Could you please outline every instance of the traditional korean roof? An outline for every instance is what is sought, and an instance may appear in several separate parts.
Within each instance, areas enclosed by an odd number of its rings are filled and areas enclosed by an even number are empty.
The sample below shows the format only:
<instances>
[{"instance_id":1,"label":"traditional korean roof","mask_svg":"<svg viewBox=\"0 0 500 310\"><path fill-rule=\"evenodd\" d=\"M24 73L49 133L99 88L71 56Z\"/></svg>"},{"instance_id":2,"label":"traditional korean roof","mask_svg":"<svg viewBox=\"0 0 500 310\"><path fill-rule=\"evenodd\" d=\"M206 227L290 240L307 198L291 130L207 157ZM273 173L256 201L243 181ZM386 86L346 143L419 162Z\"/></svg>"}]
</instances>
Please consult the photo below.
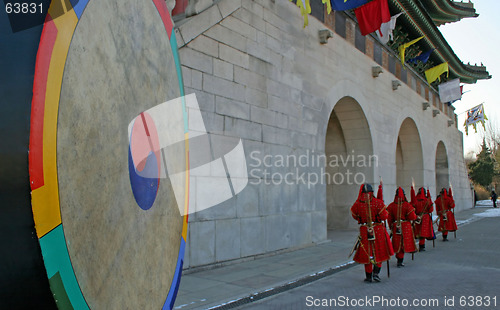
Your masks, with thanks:
<instances>
[{"instance_id":1,"label":"traditional korean roof","mask_svg":"<svg viewBox=\"0 0 500 310\"><path fill-rule=\"evenodd\" d=\"M456 21L465 16L465 12L469 12L467 17L475 17L479 15L475 13L472 3L459 3L449 0L427 0L423 1L413 0L389 0L389 4L391 11L391 15L401 12L405 13L398 20L398 25L394 33L395 40L389 45L396 51L399 45L421 36L425 38L407 49L407 59L416 56L419 52L423 52L432 48L436 48L427 63L418 65L416 69L421 72L434 66L444 62L448 62L450 71L448 79L459 78L462 83L475 83L481 79L489 79L491 76L484 65L472 65L466 64L461 61L438 29L435 20L437 17L442 19L445 15L450 16L455 12Z\"/></svg>"},{"instance_id":2,"label":"traditional korean roof","mask_svg":"<svg viewBox=\"0 0 500 310\"><path fill-rule=\"evenodd\" d=\"M438 26L446 23L459 21L463 18L472 17L476 17L480 14L477 14L474 8L474 4L471 2L459 2L447 0L426 0L420 2L434 22Z\"/></svg>"}]
</instances>

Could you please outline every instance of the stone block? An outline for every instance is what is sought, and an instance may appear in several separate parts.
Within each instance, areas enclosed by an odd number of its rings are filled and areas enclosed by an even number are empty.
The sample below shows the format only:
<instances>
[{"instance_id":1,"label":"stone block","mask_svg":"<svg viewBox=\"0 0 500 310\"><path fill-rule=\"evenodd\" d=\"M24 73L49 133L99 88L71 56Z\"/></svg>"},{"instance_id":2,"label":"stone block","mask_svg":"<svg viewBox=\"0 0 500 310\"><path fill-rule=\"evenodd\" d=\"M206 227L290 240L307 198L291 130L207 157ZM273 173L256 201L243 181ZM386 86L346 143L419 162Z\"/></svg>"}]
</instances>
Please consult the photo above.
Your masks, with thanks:
<instances>
[{"instance_id":1,"label":"stone block","mask_svg":"<svg viewBox=\"0 0 500 310\"><path fill-rule=\"evenodd\" d=\"M264 76L243 68L236 66L234 69L234 80L238 83L257 90L266 91L267 78Z\"/></svg>"},{"instance_id":2,"label":"stone block","mask_svg":"<svg viewBox=\"0 0 500 310\"><path fill-rule=\"evenodd\" d=\"M269 62L271 57L271 51L265 45L261 44L256 44L255 42L256 40L247 39L247 45L246 43L247 48L246 50L248 54L253 56L259 59L261 59L267 62Z\"/></svg>"},{"instance_id":3,"label":"stone block","mask_svg":"<svg viewBox=\"0 0 500 310\"><path fill-rule=\"evenodd\" d=\"M196 70L192 70L191 73L191 87L194 89L201 90L202 88L202 72Z\"/></svg>"},{"instance_id":4,"label":"stone block","mask_svg":"<svg viewBox=\"0 0 500 310\"><path fill-rule=\"evenodd\" d=\"M268 98L268 106L270 110L278 112L292 116L296 118L300 118L302 114L302 107L300 104L289 101L291 100L286 100L282 98L271 95L269 95Z\"/></svg>"},{"instance_id":5,"label":"stone block","mask_svg":"<svg viewBox=\"0 0 500 310\"><path fill-rule=\"evenodd\" d=\"M207 132L212 133L222 133L224 130L224 116L222 116L218 114L202 110L201 112L203 119L204 124Z\"/></svg>"},{"instance_id":6,"label":"stone block","mask_svg":"<svg viewBox=\"0 0 500 310\"><path fill-rule=\"evenodd\" d=\"M216 246L215 250L216 256L216 262L224 261L232 259L240 258L240 219L228 219L226 220L218 220L215 222L216 234Z\"/></svg>"},{"instance_id":7,"label":"stone block","mask_svg":"<svg viewBox=\"0 0 500 310\"><path fill-rule=\"evenodd\" d=\"M174 31L176 38L177 46L179 49L185 45L184 39L183 39L181 34L179 30L180 29L175 29L175 33Z\"/></svg>"},{"instance_id":8,"label":"stone block","mask_svg":"<svg viewBox=\"0 0 500 310\"><path fill-rule=\"evenodd\" d=\"M232 16L240 20L245 23L251 25L261 32L265 32L265 27L263 18L258 16L258 15L244 8L241 8L232 14Z\"/></svg>"},{"instance_id":9,"label":"stone block","mask_svg":"<svg viewBox=\"0 0 500 310\"><path fill-rule=\"evenodd\" d=\"M265 243L263 241L266 237L266 230L265 219L261 217L253 217L249 218L241 218L241 239L240 243L241 251L241 256L243 257L265 253L266 251Z\"/></svg>"},{"instance_id":10,"label":"stone block","mask_svg":"<svg viewBox=\"0 0 500 310\"><path fill-rule=\"evenodd\" d=\"M248 119L250 118L250 106L246 103L234 100L232 100L222 97L216 96L216 113L223 115L235 117L235 118Z\"/></svg>"},{"instance_id":11,"label":"stone block","mask_svg":"<svg viewBox=\"0 0 500 310\"><path fill-rule=\"evenodd\" d=\"M291 98L290 87L282 83L272 80L268 79L267 82L267 90L268 94L272 95L288 100Z\"/></svg>"},{"instance_id":12,"label":"stone block","mask_svg":"<svg viewBox=\"0 0 500 310\"><path fill-rule=\"evenodd\" d=\"M327 240L326 217L326 211L317 211L311 213L311 241L315 243L319 243L324 241Z\"/></svg>"},{"instance_id":13,"label":"stone block","mask_svg":"<svg viewBox=\"0 0 500 310\"><path fill-rule=\"evenodd\" d=\"M233 82L210 75L204 73L203 78L203 90L212 94L218 95L227 98L242 102L245 98L245 90L244 86Z\"/></svg>"},{"instance_id":14,"label":"stone block","mask_svg":"<svg viewBox=\"0 0 500 310\"><path fill-rule=\"evenodd\" d=\"M262 125L252 122L244 120L226 116L224 120L224 134L230 136L239 137L243 139L258 141L262 141Z\"/></svg>"},{"instance_id":15,"label":"stone block","mask_svg":"<svg viewBox=\"0 0 500 310\"><path fill-rule=\"evenodd\" d=\"M210 221L218 219L231 219L236 217L236 208L235 201L237 200L233 197L221 203L214 206L197 212L196 216L198 221ZM207 183L213 181L213 178L206 178L198 177L197 179L202 181L197 182L197 192L203 191L203 185L212 185Z\"/></svg>"},{"instance_id":16,"label":"stone block","mask_svg":"<svg viewBox=\"0 0 500 310\"><path fill-rule=\"evenodd\" d=\"M262 125L262 141L267 143L278 144L287 145L291 145L291 135L289 130L279 128L265 125Z\"/></svg>"},{"instance_id":17,"label":"stone block","mask_svg":"<svg viewBox=\"0 0 500 310\"><path fill-rule=\"evenodd\" d=\"M213 59L214 63L213 65L214 75L225 79L231 81L233 81L233 75L234 71L233 66L231 63L226 62L222 60L217 59Z\"/></svg>"},{"instance_id":18,"label":"stone block","mask_svg":"<svg viewBox=\"0 0 500 310\"><path fill-rule=\"evenodd\" d=\"M220 24L225 27L234 31L255 42L257 41L257 30L251 25L231 16L228 16L228 17L222 20Z\"/></svg>"},{"instance_id":19,"label":"stone block","mask_svg":"<svg viewBox=\"0 0 500 310\"><path fill-rule=\"evenodd\" d=\"M179 51L180 55L181 64L192 69L196 69L196 70L211 74L213 72L212 59L210 56L201 53L188 47L184 47Z\"/></svg>"},{"instance_id":20,"label":"stone block","mask_svg":"<svg viewBox=\"0 0 500 310\"><path fill-rule=\"evenodd\" d=\"M288 124L288 119L286 115L265 109L259 107L251 106L251 120L255 122L267 125L274 126L282 128L287 128Z\"/></svg>"},{"instance_id":21,"label":"stone block","mask_svg":"<svg viewBox=\"0 0 500 310\"><path fill-rule=\"evenodd\" d=\"M188 43L211 27L215 25L222 20L221 14L217 6L212 6L202 13L195 18L191 19L179 26L179 31L183 39L186 44Z\"/></svg>"},{"instance_id":22,"label":"stone block","mask_svg":"<svg viewBox=\"0 0 500 310\"><path fill-rule=\"evenodd\" d=\"M213 57L219 57L219 43L216 41L204 35L200 35L188 44L189 47L197 51Z\"/></svg>"},{"instance_id":23,"label":"stone block","mask_svg":"<svg viewBox=\"0 0 500 310\"><path fill-rule=\"evenodd\" d=\"M190 237L189 250L191 254L190 257L190 262L191 266L196 266L203 265L215 262L215 221L205 221L199 222L190 223L188 228Z\"/></svg>"},{"instance_id":24,"label":"stone block","mask_svg":"<svg viewBox=\"0 0 500 310\"><path fill-rule=\"evenodd\" d=\"M291 138L292 140L292 147L296 147L308 149L313 149L315 144L314 141L314 137L310 135L300 132L292 132Z\"/></svg>"},{"instance_id":25,"label":"stone block","mask_svg":"<svg viewBox=\"0 0 500 310\"><path fill-rule=\"evenodd\" d=\"M254 182L250 183L250 179L249 182L245 188L238 194L236 198L237 210L237 214L238 218L254 217L258 216L259 210L259 186ZM247 167L247 169L251 169L251 167Z\"/></svg>"},{"instance_id":26,"label":"stone block","mask_svg":"<svg viewBox=\"0 0 500 310\"><path fill-rule=\"evenodd\" d=\"M204 111L208 111L215 112L215 95L199 90L191 88L185 87L185 93L186 95L194 93L196 96L199 107L200 110Z\"/></svg>"},{"instance_id":27,"label":"stone block","mask_svg":"<svg viewBox=\"0 0 500 310\"><path fill-rule=\"evenodd\" d=\"M308 211L313 211L315 210L316 198L316 191L315 186L311 186L308 184L304 184L300 183L299 185L298 183L298 210L299 212Z\"/></svg>"},{"instance_id":28,"label":"stone block","mask_svg":"<svg viewBox=\"0 0 500 310\"><path fill-rule=\"evenodd\" d=\"M273 72L273 66L269 63L258 58L254 56L250 55L249 58L249 70L256 73L260 75L269 77Z\"/></svg>"},{"instance_id":29,"label":"stone block","mask_svg":"<svg viewBox=\"0 0 500 310\"><path fill-rule=\"evenodd\" d=\"M268 98L267 94L263 91L258 90L246 87L245 92L245 102L249 103L249 104L263 108L266 108L268 105Z\"/></svg>"},{"instance_id":30,"label":"stone block","mask_svg":"<svg viewBox=\"0 0 500 310\"><path fill-rule=\"evenodd\" d=\"M278 28L266 21L265 24L265 33L270 36L278 40L283 36L283 32Z\"/></svg>"},{"instance_id":31,"label":"stone block","mask_svg":"<svg viewBox=\"0 0 500 310\"><path fill-rule=\"evenodd\" d=\"M184 85L186 87L192 88L191 87L191 78L192 80L191 73L191 69L185 66L181 66L182 74Z\"/></svg>"},{"instance_id":32,"label":"stone block","mask_svg":"<svg viewBox=\"0 0 500 310\"><path fill-rule=\"evenodd\" d=\"M218 24L205 31L205 35L217 41L225 44L246 53L247 47L247 38L234 31L219 24Z\"/></svg>"},{"instance_id":33,"label":"stone block","mask_svg":"<svg viewBox=\"0 0 500 310\"><path fill-rule=\"evenodd\" d=\"M282 215L270 215L265 218L266 228L266 251L274 251L290 247L291 246L290 233L290 227L287 222L286 217Z\"/></svg>"},{"instance_id":34,"label":"stone block","mask_svg":"<svg viewBox=\"0 0 500 310\"><path fill-rule=\"evenodd\" d=\"M311 228L312 223L311 218L311 213L295 213L289 214L286 217L289 228L290 236L290 240L291 246L298 246L308 244L312 242L311 232Z\"/></svg>"},{"instance_id":35,"label":"stone block","mask_svg":"<svg viewBox=\"0 0 500 310\"><path fill-rule=\"evenodd\" d=\"M270 178L271 168L267 167L263 165L261 165L252 169L259 170L263 176L259 185L259 215L264 217L281 213L281 206L279 202L275 197L278 196L282 189L279 185L273 185Z\"/></svg>"},{"instance_id":36,"label":"stone block","mask_svg":"<svg viewBox=\"0 0 500 310\"><path fill-rule=\"evenodd\" d=\"M224 44L220 44L219 49L219 55L220 59L241 67L249 69L249 55L244 53Z\"/></svg>"},{"instance_id":37,"label":"stone block","mask_svg":"<svg viewBox=\"0 0 500 310\"><path fill-rule=\"evenodd\" d=\"M259 17L263 19L264 15L264 10L263 6L259 4L254 1L242 1L242 7L246 9Z\"/></svg>"},{"instance_id":38,"label":"stone block","mask_svg":"<svg viewBox=\"0 0 500 310\"><path fill-rule=\"evenodd\" d=\"M267 8L264 8L264 20L284 32L290 31L289 30L289 23L278 16L271 10Z\"/></svg>"},{"instance_id":39,"label":"stone block","mask_svg":"<svg viewBox=\"0 0 500 310\"><path fill-rule=\"evenodd\" d=\"M188 232L186 235L186 244L184 256L183 261L183 270L187 269L191 266L190 263L190 258L191 254L190 245L189 247L190 241L189 243L190 237L189 238L190 233L188 228Z\"/></svg>"},{"instance_id":40,"label":"stone block","mask_svg":"<svg viewBox=\"0 0 500 310\"><path fill-rule=\"evenodd\" d=\"M232 14L240 8L242 7L242 0L222 0L224 1L220 1L217 5L218 6L222 16L224 18Z\"/></svg>"}]
</instances>

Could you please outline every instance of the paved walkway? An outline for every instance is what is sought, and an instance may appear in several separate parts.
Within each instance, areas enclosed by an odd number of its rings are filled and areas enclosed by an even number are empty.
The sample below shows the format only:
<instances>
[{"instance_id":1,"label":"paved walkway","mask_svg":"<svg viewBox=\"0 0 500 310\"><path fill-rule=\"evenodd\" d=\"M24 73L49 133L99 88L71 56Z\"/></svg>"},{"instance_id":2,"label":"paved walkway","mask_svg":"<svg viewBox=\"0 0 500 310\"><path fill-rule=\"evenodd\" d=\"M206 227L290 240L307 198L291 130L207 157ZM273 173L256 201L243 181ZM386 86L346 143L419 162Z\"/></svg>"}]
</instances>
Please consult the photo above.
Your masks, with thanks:
<instances>
[{"instance_id":1,"label":"paved walkway","mask_svg":"<svg viewBox=\"0 0 500 310\"><path fill-rule=\"evenodd\" d=\"M185 274L182 277L180 286L174 309L208 309L212 308L227 309L239 304L244 304L246 300L273 294L280 291L280 288L289 287L301 282L311 282L324 276L355 265L347 256L353 246L358 230L353 230L329 231L328 236L329 241L321 244L307 247L298 250L252 259L234 264L209 270ZM491 211L500 212L500 209L485 208L487 204L479 207L462 211L456 214L457 224L462 225L480 218L477 214L487 215ZM453 233L449 237L453 238Z\"/></svg>"}]
</instances>

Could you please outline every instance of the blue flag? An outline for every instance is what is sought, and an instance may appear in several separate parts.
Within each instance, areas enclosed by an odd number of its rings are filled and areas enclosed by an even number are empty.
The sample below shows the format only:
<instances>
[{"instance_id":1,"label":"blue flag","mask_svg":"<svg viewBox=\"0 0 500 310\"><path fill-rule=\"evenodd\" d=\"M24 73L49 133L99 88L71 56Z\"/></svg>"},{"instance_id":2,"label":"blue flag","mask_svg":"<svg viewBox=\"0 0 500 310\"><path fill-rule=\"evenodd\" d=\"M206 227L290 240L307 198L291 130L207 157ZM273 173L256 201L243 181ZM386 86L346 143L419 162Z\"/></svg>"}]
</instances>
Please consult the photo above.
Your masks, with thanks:
<instances>
[{"instance_id":1,"label":"blue flag","mask_svg":"<svg viewBox=\"0 0 500 310\"><path fill-rule=\"evenodd\" d=\"M419 59L422 63L426 63L428 60L431 54L435 49L434 48L413 58L407 60L409 61L406 62L416 64Z\"/></svg>"},{"instance_id":2,"label":"blue flag","mask_svg":"<svg viewBox=\"0 0 500 310\"><path fill-rule=\"evenodd\" d=\"M367 3L369 1L367 0L331 0L332 9L336 11L341 11L354 9L363 5Z\"/></svg>"}]
</instances>

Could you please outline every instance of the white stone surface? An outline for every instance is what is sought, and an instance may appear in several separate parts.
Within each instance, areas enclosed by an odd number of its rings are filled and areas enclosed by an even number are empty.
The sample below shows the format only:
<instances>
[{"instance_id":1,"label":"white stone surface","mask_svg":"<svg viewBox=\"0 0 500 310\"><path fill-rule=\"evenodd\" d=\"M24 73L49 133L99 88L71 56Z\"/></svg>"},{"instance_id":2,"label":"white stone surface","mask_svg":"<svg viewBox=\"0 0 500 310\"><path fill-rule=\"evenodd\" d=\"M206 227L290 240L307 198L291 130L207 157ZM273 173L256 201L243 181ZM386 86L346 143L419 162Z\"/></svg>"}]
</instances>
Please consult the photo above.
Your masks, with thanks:
<instances>
[{"instance_id":1,"label":"white stone surface","mask_svg":"<svg viewBox=\"0 0 500 310\"><path fill-rule=\"evenodd\" d=\"M392 90L392 80L398 79L386 70L377 78L372 77L371 68L378 64L337 34L324 45L318 44L317 31L326 27L310 16L308 27L303 28L299 9L287 0L223 0L180 26L180 32L187 45L179 49L181 61L186 68L184 77L189 90L195 91L209 131L223 129L224 134L242 138L248 167L249 183L236 197L193 216L190 223L197 239L189 246L189 262L191 267L237 257L235 247L240 249L239 257L244 257L325 240L327 224L332 222L342 228L358 226L350 217L349 209L357 196L358 184L339 184L333 196L327 199L327 192L332 189L323 182L316 184L303 183L300 173L322 176L325 167L292 165L266 167L264 160L281 156L304 156L336 154L346 156L353 150L358 154L377 156L370 167L335 167L331 172L347 173L349 169L363 174L368 182L378 185L379 177L383 177L386 202L390 201L397 186L397 173L408 179L414 174L418 186L429 187L434 199L436 192L436 150L439 142L445 145L448 164L448 172L458 211L471 206L471 193L463 158L462 135L455 126L448 127L445 112L433 117L430 109L422 111L422 103L426 99L403 82L396 92ZM407 158L414 166L403 169L396 167L396 153L398 134L400 139L413 140L402 144L403 153L421 151L421 155ZM334 109L342 132L325 148L328 124ZM408 119L415 124L414 128L401 130L402 124ZM195 89L199 83L197 72L202 72L202 90ZM225 219L224 226L216 228L215 223ZM199 235L201 222L206 236ZM289 173L288 184L282 178ZM209 246L200 244L204 238ZM232 234L230 238L219 234ZM200 55L200 59L188 59ZM344 149L336 147L338 142Z\"/></svg>"}]
</instances>

